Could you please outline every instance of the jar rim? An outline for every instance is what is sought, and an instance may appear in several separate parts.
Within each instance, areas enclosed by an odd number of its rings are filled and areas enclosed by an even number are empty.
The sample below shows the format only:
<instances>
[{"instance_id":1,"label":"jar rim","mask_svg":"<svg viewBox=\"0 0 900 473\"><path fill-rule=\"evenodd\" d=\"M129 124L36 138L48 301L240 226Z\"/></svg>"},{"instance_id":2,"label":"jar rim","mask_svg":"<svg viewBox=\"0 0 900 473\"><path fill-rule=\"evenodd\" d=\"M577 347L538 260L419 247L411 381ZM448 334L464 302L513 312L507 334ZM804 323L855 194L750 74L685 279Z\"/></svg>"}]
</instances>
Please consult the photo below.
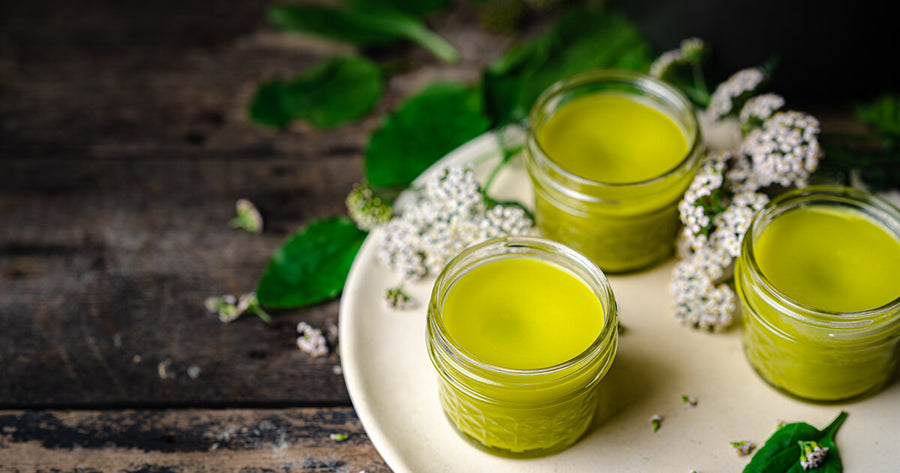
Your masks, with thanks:
<instances>
[{"instance_id":1,"label":"jar rim","mask_svg":"<svg viewBox=\"0 0 900 473\"><path fill-rule=\"evenodd\" d=\"M871 193L845 186L835 185L813 185L787 192L773 199L754 217L745 233L741 246L742 252L741 261L747 266L754 283L761 285L765 292L776 296L778 304L790 309L781 313L797 320L837 328L858 329L861 323L868 323L876 320L885 315L893 315L893 320L900 323L900 296L880 306L864 310L848 312L820 309L792 298L776 287L772 283L763 273L755 257L754 244L758 236L766 227L770 221L787 211L812 202L823 202L840 203L853 206L873 218L872 214L864 212L863 209L876 210L883 216L891 218L892 222L878 222L900 240L900 210L889 202Z\"/></svg>"},{"instance_id":2,"label":"jar rim","mask_svg":"<svg viewBox=\"0 0 900 473\"><path fill-rule=\"evenodd\" d=\"M527 145L529 149L537 149L539 153L525 153L539 165L548 167L567 180L588 188L628 189L651 185L664 180L677 173L697 155L703 145L700 123L695 113L693 105L680 91L663 81L652 76L634 71L621 69L598 69L580 73L556 82L543 91L536 100L529 114ZM548 157L543 147L536 138L536 134L530 131L543 107L562 92L595 83L602 83L630 85L665 101L665 102L685 111L690 123L679 123L685 126L686 136L691 141L688 151L674 166L657 176L640 181L615 183L599 181L580 176L565 169Z\"/></svg>"},{"instance_id":3,"label":"jar rim","mask_svg":"<svg viewBox=\"0 0 900 473\"><path fill-rule=\"evenodd\" d=\"M522 378L540 377L566 371L602 353L609 345L617 330L617 311L612 289L603 271L587 257L565 245L542 237L526 236L508 236L493 238L466 248L447 263L436 280L431 294L427 316L427 322L441 347L457 360L472 368L494 374ZM533 369L508 368L487 363L464 349L448 334L442 318L439 314L441 304L439 300L446 291L450 289L450 285L465 274L459 271L469 263L485 262L514 257L517 252L503 251L522 247L523 251L532 250L547 254L557 254L586 272L594 281L589 281L567 269L561 268L589 287L598 297L604 310L603 326L598 335L587 348L572 358L556 365ZM491 251L493 247L497 251L472 261L466 261L480 251Z\"/></svg>"}]
</instances>

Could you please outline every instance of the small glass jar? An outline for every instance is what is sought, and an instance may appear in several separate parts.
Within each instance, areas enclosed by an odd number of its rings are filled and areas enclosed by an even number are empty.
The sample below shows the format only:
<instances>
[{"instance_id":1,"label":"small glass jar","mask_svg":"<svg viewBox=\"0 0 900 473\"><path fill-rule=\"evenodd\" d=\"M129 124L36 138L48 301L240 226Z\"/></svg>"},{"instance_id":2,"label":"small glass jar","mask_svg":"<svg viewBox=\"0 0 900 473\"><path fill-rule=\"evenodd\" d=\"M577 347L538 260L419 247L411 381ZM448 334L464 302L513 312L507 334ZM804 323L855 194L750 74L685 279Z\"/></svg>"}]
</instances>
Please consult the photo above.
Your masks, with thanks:
<instances>
[{"instance_id":1,"label":"small glass jar","mask_svg":"<svg viewBox=\"0 0 900 473\"><path fill-rule=\"evenodd\" d=\"M736 262L734 275L737 292L742 304L743 343L745 354L755 371L768 383L777 389L799 399L817 402L837 402L855 399L876 392L889 381L898 360L898 342L900 338L900 297L880 307L854 312L835 312L811 306L788 296L771 282L760 268L756 243L772 222L791 211L805 208L841 212L857 212L900 241L900 211L884 200L859 190L836 186L814 186L789 192L771 201L754 219L744 237L740 256ZM832 248L822 258L825 263L841 248ZM810 234L810 240L819 236Z\"/></svg>"},{"instance_id":2,"label":"small glass jar","mask_svg":"<svg viewBox=\"0 0 900 473\"><path fill-rule=\"evenodd\" d=\"M505 237L490 240L470 247L449 262L437 278L428 307L427 338L429 356L438 374L439 395L444 412L457 432L475 446L496 455L518 458L542 456L562 451L577 441L588 429L598 404L598 386L613 362L617 345L617 313L613 293L603 272L586 257L561 244L537 237ZM528 258L552 265L567 272L585 285L598 299L603 310L603 323L598 337L580 354L558 365L537 369L511 369L487 363L468 352L451 337L444 322L444 303L456 283L469 272L482 265L508 258ZM497 297L516 297L512 292Z\"/></svg>"},{"instance_id":3,"label":"small glass jar","mask_svg":"<svg viewBox=\"0 0 900 473\"><path fill-rule=\"evenodd\" d=\"M540 96L531 110L526 149L526 165L534 186L536 223L546 237L566 244L588 256L607 273L619 273L639 270L655 264L672 255L675 239L680 227L677 205L700 166L703 147L700 128L691 103L677 90L665 83L650 76L629 71L601 70L581 74L554 84ZM605 94L621 96L661 112L679 127L687 144L687 153L671 169L645 180L621 183L602 182L574 174L561 167L547 151L539 140L540 130L563 105L590 94Z\"/></svg>"}]
</instances>

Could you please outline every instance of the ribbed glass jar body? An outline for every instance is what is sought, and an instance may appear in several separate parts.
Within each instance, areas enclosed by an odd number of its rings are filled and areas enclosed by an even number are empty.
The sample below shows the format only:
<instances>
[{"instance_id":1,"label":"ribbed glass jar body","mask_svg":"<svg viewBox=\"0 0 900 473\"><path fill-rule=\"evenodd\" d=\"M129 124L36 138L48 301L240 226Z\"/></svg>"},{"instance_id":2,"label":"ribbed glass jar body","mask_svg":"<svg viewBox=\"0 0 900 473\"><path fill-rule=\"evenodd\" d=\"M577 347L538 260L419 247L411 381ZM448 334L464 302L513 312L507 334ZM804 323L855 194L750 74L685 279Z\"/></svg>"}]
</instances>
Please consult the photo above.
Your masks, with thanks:
<instances>
[{"instance_id":1,"label":"ribbed glass jar body","mask_svg":"<svg viewBox=\"0 0 900 473\"><path fill-rule=\"evenodd\" d=\"M497 455L512 457L535 457L559 452L576 442L585 432L591 422L598 403L598 386L614 360L617 344L617 314L613 293L603 273L590 260L564 245L540 238L526 237L506 237L490 240L466 249L447 265L436 280L428 308L427 338L429 355L438 375L439 395L444 412L456 430L466 439L480 448ZM535 369L512 369L487 363L459 344L448 332L444 319L444 303L457 282L471 271L485 264L511 258L534 259L566 271L586 286L597 298L603 311L603 320L599 335L587 348L575 357L557 365ZM516 297L515 287L510 287L508 293L496 294L497 298Z\"/></svg>"},{"instance_id":2,"label":"ribbed glass jar body","mask_svg":"<svg viewBox=\"0 0 900 473\"><path fill-rule=\"evenodd\" d=\"M845 312L821 309L788 296L760 269L758 247L759 239L776 220L800 209L831 212L856 218L866 218L900 241L900 211L877 197L854 189L834 186L815 186L787 193L775 199L755 217L744 237L740 256L735 266L735 284L743 309L743 343L747 358L758 374L775 388L800 399L817 402L836 402L854 399L876 392L889 381L897 362L900 333L900 281L897 281L897 297L886 304L864 310ZM823 264L834 264L833 257L842 248L831 248L821 254ZM809 234L804 236L811 242L822 235ZM842 267L841 271L852 271L856 269Z\"/></svg>"},{"instance_id":3,"label":"ribbed glass jar body","mask_svg":"<svg viewBox=\"0 0 900 473\"><path fill-rule=\"evenodd\" d=\"M531 112L526 148L526 165L534 187L536 223L547 238L561 242L588 256L607 273L622 273L646 268L670 256L679 227L677 205L698 170L703 150L700 128L691 104L680 92L653 77L629 71L602 70L582 74L557 83L544 92L536 102ZM683 157L664 172L636 182L607 182L578 175L563 168L540 139L541 130L561 107L577 99L597 95L612 95L626 98L660 112L680 128L687 146Z\"/></svg>"}]
</instances>

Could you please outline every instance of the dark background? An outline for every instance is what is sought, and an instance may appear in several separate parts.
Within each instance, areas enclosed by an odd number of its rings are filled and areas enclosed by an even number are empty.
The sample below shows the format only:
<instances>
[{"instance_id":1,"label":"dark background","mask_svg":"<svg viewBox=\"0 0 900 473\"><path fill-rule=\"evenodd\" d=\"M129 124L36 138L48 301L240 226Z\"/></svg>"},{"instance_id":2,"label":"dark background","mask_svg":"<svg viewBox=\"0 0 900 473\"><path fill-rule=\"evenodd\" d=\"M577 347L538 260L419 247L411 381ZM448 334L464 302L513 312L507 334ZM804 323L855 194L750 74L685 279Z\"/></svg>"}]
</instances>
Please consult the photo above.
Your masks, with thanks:
<instances>
[{"instance_id":1,"label":"dark background","mask_svg":"<svg viewBox=\"0 0 900 473\"><path fill-rule=\"evenodd\" d=\"M897 51L900 40L900 19L895 2L890 1L738 0L625 0L613 2L638 24L640 29L659 51L676 48L681 39L694 36L704 39L711 48L709 76L714 84L740 69L763 64L772 57L778 58L778 65L770 86L792 103L839 104L846 101L867 98L889 90L896 91L900 88L900 56Z\"/></svg>"}]
</instances>

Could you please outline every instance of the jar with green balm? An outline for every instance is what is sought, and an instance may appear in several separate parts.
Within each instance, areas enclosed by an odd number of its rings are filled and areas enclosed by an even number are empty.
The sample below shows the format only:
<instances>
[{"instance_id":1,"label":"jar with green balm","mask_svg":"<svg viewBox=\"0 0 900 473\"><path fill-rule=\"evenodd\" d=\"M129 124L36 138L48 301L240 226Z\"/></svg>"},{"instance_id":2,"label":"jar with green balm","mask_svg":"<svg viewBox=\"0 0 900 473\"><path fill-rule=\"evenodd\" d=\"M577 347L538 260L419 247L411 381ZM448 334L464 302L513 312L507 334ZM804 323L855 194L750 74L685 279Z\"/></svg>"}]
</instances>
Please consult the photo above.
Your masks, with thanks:
<instances>
[{"instance_id":1,"label":"jar with green balm","mask_svg":"<svg viewBox=\"0 0 900 473\"><path fill-rule=\"evenodd\" d=\"M470 247L448 263L437 278L428 307L428 352L438 375L439 396L443 410L455 430L474 445L494 454L510 457L535 457L559 452L576 442L587 430L598 404L599 385L614 360L617 344L617 314L613 293L602 271L586 257L559 243L535 237L507 237L492 240Z\"/></svg>"},{"instance_id":2,"label":"jar with green balm","mask_svg":"<svg viewBox=\"0 0 900 473\"><path fill-rule=\"evenodd\" d=\"M828 186L814 186L787 193L773 200L754 219L745 235L735 269L735 284L743 309L743 344L748 360L761 377L776 388L798 398L819 402L846 401L876 392L889 381L897 363L900 338L900 210L876 196L851 188Z\"/></svg>"},{"instance_id":3,"label":"jar with green balm","mask_svg":"<svg viewBox=\"0 0 900 473\"><path fill-rule=\"evenodd\" d=\"M699 168L703 148L700 130L692 105L680 92L653 77L629 71L601 70L578 75L553 85L541 95L531 111L526 150L526 165L534 187L536 221L544 236L568 245L590 257L607 273L629 272L649 267L671 255L679 226L677 204Z\"/></svg>"}]
</instances>

